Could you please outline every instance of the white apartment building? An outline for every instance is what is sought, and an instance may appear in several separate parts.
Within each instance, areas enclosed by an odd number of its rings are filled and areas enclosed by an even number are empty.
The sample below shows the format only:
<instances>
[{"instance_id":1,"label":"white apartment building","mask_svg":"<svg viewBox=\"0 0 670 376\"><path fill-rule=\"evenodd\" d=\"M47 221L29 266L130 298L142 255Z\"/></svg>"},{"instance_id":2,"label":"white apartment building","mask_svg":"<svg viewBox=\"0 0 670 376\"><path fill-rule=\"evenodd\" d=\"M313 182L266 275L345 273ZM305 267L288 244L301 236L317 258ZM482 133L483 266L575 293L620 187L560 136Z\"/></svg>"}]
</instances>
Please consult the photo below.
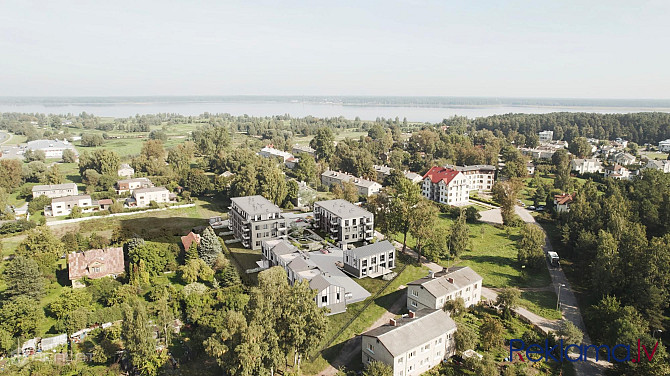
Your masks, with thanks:
<instances>
[{"instance_id":1,"label":"white apartment building","mask_svg":"<svg viewBox=\"0 0 670 376\"><path fill-rule=\"evenodd\" d=\"M368 211L343 199L334 199L336 200L316 201L313 206L314 210L315 226L331 236L336 242L349 243L364 241L371 241L374 236L374 215Z\"/></svg>"},{"instance_id":2,"label":"white apartment building","mask_svg":"<svg viewBox=\"0 0 670 376\"><path fill-rule=\"evenodd\" d=\"M594 158L589 159L575 159L570 162L572 172L573 170L581 174L588 173L603 173L603 168L602 164L599 159Z\"/></svg>"},{"instance_id":3,"label":"white apartment building","mask_svg":"<svg viewBox=\"0 0 670 376\"><path fill-rule=\"evenodd\" d=\"M456 170L461 172L466 177L470 191L490 191L492 188L495 181L496 167L489 165L470 165L464 166L446 165L445 168Z\"/></svg>"},{"instance_id":4,"label":"white apartment building","mask_svg":"<svg viewBox=\"0 0 670 376\"><path fill-rule=\"evenodd\" d=\"M376 182L361 178L345 173L336 171L326 170L321 176L321 180L323 185L330 187L334 184L341 184L344 182L351 182L356 186L359 195L368 197L379 192L383 186Z\"/></svg>"},{"instance_id":5,"label":"white apartment building","mask_svg":"<svg viewBox=\"0 0 670 376\"><path fill-rule=\"evenodd\" d=\"M151 201L155 201L157 203L166 203L170 201L170 192L164 187L151 187L149 188L140 188L133 191L132 195L136 203L136 207L147 207L150 205Z\"/></svg>"},{"instance_id":6,"label":"white apartment building","mask_svg":"<svg viewBox=\"0 0 670 376\"><path fill-rule=\"evenodd\" d=\"M555 132L551 131L547 130L548 131L543 131L539 132L538 137L539 135L539 142L551 142L553 139L553 133Z\"/></svg>"},{"instance_id":7,"label":"white apartment building","mask_svg":"<svg viewBox=\"0 0 670 376\"><path fill-rule=\"evenodd\" d=\"M664 152L670 152L670 139L665 139L667 140L661 141L659 142L658 147L659 151Z\"/></svg>"},{"instance_id":8,"label":"white apartment building","mask_svg":"<svg viewBox=\"0 0 670 376\"><path fill-rule=\"evenodd\" d=\"M76 183L64 183L66 184L46 185L39 185L33 186L32 191L33 199L43 195L51 198L55 198L69 196L74 196L78 195L78 189Z\"/></svg>"},{"instance_id":9,"label":"white apartment building","mask_svg":"<svg viewBox=\"0 0 670 376\"><path fill-rule=\"evenodd\" d=\"M364 365L374 361L381 362L391 366L393 370L393 376L414 376L423 374L455 353L455 346L454 335L457 330L456 324L444 310L423 309L416 312L412 311L398 319L391 319L389 323L361 334L362 340L362 361Z\"/></svg>"},{"instance_id":10,"label":"white apartment building","mask_svg":"<svg viewBox=\"0 0 670 376\"><path fill-rule=\"evenodd\" d=\"M52 199L51 205L46 207L44 211L46 216L62 216L71 214L73 208L76 206L80 207L84 211L89 212L93 210L93 203L90 195L77 195L71 196L60 197Z\"/></svg>"},{"instance_id":11,"label":"white apartment building","mask_svg":"<svg viewBox=\"0 0 670 376\"><path fill-rule=\"evenodd\" d=\"M463 205L468 203L470 191L468 181L464 174L459 171L443 167L435 166L430 169L424 176L422 186L422 194L429 199L443 204L454 205Z\"/></svg>"},{"instance_id":12,"label":"white apartment building","mask_svg":"<svg viewBox=\"0 0 670 376\"><path fill-rule=\"evenodd\" d=\"M481 294L483 278L475 272L469 267L455 267L436 273L431 272L428 276L412 282L407 285L407 307L411 310L416 310L425 308L436 309L442 309L447 301L454 300L458 298L462 298L467 308L478 303L481 299Z\"/></svg>"}]
</instances>

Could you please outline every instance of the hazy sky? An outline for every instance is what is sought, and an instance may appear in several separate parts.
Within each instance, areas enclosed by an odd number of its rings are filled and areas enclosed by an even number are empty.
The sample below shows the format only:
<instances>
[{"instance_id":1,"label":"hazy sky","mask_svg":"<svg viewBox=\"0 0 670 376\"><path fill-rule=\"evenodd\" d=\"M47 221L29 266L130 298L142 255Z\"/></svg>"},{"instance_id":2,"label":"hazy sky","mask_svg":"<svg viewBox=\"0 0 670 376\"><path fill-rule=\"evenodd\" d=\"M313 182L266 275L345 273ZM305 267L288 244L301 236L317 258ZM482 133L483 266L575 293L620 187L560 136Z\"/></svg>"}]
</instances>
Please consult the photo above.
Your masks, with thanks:
<instances>
[{"instance_id":1,"label":"hazy sky","mask_svg":"<svg viewBox=\"0 0 670 376\"><path fill-rule=\"evenodd\" d=\"M670 1L662 1L545 1L541 0L519 1L448 0L428 1L163 1L43 1L15 0L0 3L0 96L215 95L259 94L276 95L403 95L643 98L670 98Z\"/></svg>"}]
</instances>

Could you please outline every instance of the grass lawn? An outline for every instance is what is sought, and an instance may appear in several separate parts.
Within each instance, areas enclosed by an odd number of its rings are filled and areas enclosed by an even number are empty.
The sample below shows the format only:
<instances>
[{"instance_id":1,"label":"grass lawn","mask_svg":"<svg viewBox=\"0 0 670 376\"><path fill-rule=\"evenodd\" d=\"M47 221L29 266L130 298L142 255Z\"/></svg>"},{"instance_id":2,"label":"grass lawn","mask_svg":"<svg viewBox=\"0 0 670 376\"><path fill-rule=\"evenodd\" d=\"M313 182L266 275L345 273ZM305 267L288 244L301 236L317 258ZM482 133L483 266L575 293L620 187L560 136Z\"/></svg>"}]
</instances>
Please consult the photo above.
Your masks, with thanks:
<instances>
[{"instance_id":1,"label":"grass lawn","mask_svg":"<svg viewBox=\"0 0 670 376\"><path fill-rule=\"evenodd\" d=\"M356 318L348 328L335 339L329 347L325 349L312 361L307 361L302 364L301 369L305 375L317 375L333 361L339 353L347 340L363 332L384 314L391 305L399 299L404 299L405 290L399 287L424 276L429 272L425 266L408 265L405 269L374 301L371 305ZM352 317L356 316L371 297L368 300L349 305L346 312L328 317L329 324L324 343L332 338ZM365 287L382 286L384 281L379 280L373 281L368 278L357 282L365 281L360 284ZM349 365L348 369L361 369L362 365L359 357L354 358L354 364ZM369 291L374 295L376 291Z\"/></svg>"},{"instance_id":2,"label":"grass lawn","mask_svg":"<svg viewBox=\"0 0 670 376\"><path fill-rule=\"evenodd\" d=\"M650 159L664 160L668 159L668 153L658 152L641 152L640 154L645 156Z\"/></svg>"},{"instance_id":3,"label":"grass lawn","mask_svg":"<svg viewBox=\"0 0 670 376\"><path fill-rule=\"evenodd\" d=\"M524 291L521 295L520 305L532 312L548 319L559 320L562 318L561 314L556 309L557 295L552 291Z\"/></svg>"}]
</instances>

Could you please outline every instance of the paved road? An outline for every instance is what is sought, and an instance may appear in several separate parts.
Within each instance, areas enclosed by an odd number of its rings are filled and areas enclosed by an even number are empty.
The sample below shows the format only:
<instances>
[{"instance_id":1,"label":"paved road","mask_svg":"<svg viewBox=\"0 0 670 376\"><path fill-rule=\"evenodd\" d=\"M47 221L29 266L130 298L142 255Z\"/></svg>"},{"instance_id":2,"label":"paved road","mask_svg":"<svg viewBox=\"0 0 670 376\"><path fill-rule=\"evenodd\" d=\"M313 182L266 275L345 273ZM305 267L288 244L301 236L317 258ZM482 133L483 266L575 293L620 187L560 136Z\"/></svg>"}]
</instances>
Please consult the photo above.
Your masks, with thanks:
<instances>
[{"instance_id":1,"label":"paved road","mask_svg":"<svg viewBox=\"0 0 670 376\"><path fill-rule=\"evenodd\" d=\"M569 282L562 270L558 268L549 267L549 272L552 279L552 284L557 295L560 285L560 301L563 318L568 320L581 329L584 334L583 343L590 346L591 341L586 330L578 303L577 299L572 290ZM596 362L593 358L589 357L587 362L574 362L575 370L578 376L602 375L605 368L612 365L605 361ZM499 224L503 223L499 208L486 211L480 212L482 221ZM516 205L515 212L526 222L539 226L529 211ZM545 242L544 251L547 252L553 249L550 241L545 232Z\"/></svg>"}]
</instances>

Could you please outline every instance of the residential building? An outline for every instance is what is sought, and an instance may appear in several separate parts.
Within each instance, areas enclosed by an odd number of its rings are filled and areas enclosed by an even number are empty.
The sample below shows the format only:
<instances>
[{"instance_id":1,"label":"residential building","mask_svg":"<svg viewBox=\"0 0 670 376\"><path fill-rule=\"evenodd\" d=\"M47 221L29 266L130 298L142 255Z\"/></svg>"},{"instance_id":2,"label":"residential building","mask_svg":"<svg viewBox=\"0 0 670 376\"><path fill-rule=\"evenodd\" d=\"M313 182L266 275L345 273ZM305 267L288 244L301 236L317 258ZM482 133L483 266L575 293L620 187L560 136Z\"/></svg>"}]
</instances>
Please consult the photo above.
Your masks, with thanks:
<instances>
[{"instance_id":1,"label":"residential building","mask_svg":"<svg viewBox=\"0 0 670 376\"><path fill-rule=\"evenodd\" d=\"M120 274L125 273L123 247L113 247L105 249L95 249L82 252L75 252L69 253L67 258L69 279L72 283L73 288L85 286L79 280L84 277L92 279L97 279L109 276L115 278Z\"/></svg>"},{"instance_id":2,"label":"residential building","mask_svg":"<svg viewBox=\"0 0 670 376\"><path fill-rule=\"evenodd\" d=\"M449 205L460 205L467 204L469 200L469 193L470 191L467 179L463 173L457 170L436 166L430 169L423 177L422 194L430 200Z\"/></svg>"},{"instance_id":3,"label":"residential building","mask_svg":"<svg viewBox=\"0 0 670 376\"><path fill-rule=\"evenodd\" d=\"M135 172L134 168L132 168L129 164L125 163L121 164L117 172L119 177L123 177L132 178Z\"/></svg>"},{"instance_id":4,"label":"residential building","mask_svg":"<svg viewBox=\"0 0 670 376\"><path fill-rule=\"evenodd\" d=\"M665 173L670 173L670 160L649 160L645 166L646 169L653 169L661 171Z\"/></svg>"},{"instance_id":5,"label":"residential building","mask_svg":"<svg viewBox=\"0 0 670 376\"><path fill-rule=\"evenodd\" d=\"M445 269L437 273L431 272L428 276L409 283L407 289L407 307L411 310L416 310L425 308L436 309L442 309L446 302L459 298L462 298L466 307L476 305L481 299L481 294L483 278L469 267L454 267L449 269Z\"/></svg>"},{"instance_id":6,"label":"residential building","mask_svg":"<svg viewBox=\"0 0 670 376\"><path fill-rule=\"evenodd\" d=\"M661 141L659 142L658 147L659 151L664 152L670 152L670 139L665 139L667 140Z\"/></svg>"},{"instance_id":7,"label":"residential building","mask_svg":"<svg viewBox=\"0 0 670 376\"><path fill-rule=\"evenodd\" d=\"M636 158L632 155L628 153L622 152L620 152L616 154L612 158L614 162L625 166L628 165L634 164L636 162Z\"/></svg>"},{"instance_id":8,"label":"residential building","mask_svg":"<svg viewBox=\"0 0 670 376\"><path fill-rule=\"evenodd\" d=\"M604 173L604 177L610 177L617 180L626 180L630 179L631 175L629 170L625 167L618 164L613 165L615 166L609 166L605 168Z\"/></svg>"},{"instance_id":9,"label":"residential building","mask_svg":"<svg viewBox=\"0 0 670 376\"><path fill-rule=\"evenodd\" d=\"M65 140L36 140L27 142L25 150L39 151L43 151L47 159L61 159L62 155L65 150L69 150L73 151L77 156L78 154L75 148L71 143L64 139Z\"/></svg>"},{"instance_id":10,"label":"residential building","mask_svg":"<svg viewBox=\"0 0 670 376\"><path fill-rule=\"evenodd\" d=\"M321 176L322 184L330 187L334 184L341 184L344 182L351 182L356 186L359 195L368 197L379 192L383 186L376 182L361 178L358 178L349 174L330 170L326 170Z\"/></svg>"},{"instance_id":11,"label":"residential building","mask_svg":"<svg viewBox=\"0 0 670 376\"><path fill-rule=\"evenodd\" d=\"M394 169L390 167L385 165L372 165L375 170L377 183L378 181L381 185L383 183L386 178L390 175L392 170Z\"/></svg>"},{"instance_id":12,"label":"residential building","mask_svg":"<svg viewBox=\"0 0 670 376\"><path fill-rule=\"evenodd\" d=\"M535 174L535 164L532 162L530 161L526 163L527 174L531 176Z\"/></svg>"},{"instance_id":13,"label":"residential building","mask_svg":"<svg viewBox=\"0 0 670 376\"><path fill-rule=\"evenodd\" d=\"M344 249L344 271L357 278L369 277L373 278L384 275L391 272L396 265L395 248L388 240L384 240L360 247L352 249Z\"/></svg>"},{"instance_id":14,"label":"residential building","mask_svg":"<svg viewBox=\"0 0 670 376\"><path fill-rule=\"evenodd\" d=\"M590 159L574 159L570 161L571 170L577 172L581 174L590 173L602 173L603 171L602 163L596 158L592 158Z\"/></svg>"},{"instance_id":15,"label":"residential building","mask_svg":"<svg viewBox=\"0 0 670 376\"><path fill-rule=\"evenodd\" d=\"M416 184L420 183L423 179L422 176L416 173L409 171L404 171L404 176L411 181Z\"/></svg>"},{"instance_id":16,"label":"residential building","mask_svg":"<svg viewBox=\"0 0 670 376\"><path fill-rule=\"evenodd\" d=\"M297 158L292 156L288 158L287 158L284 163L286 167L290 169L294 169L299 162L299 158Z\"/></svg>"},{"instance_id":17,"label":"residential building","mask_svg":"<svg viewBox=\"0 0 670 376\"><path fill-rule=\"evenodd\" d=\"M563 213L569 211L569 207L572 203L576 197L576 193L571 194L567 194L563 193L564 194L556 195L554 197L554 208L557 213Z\"/></svg>"},{"instance_id":18,"label":"residential building","mask_svg":"<svg viewBox=\"0 0 670 376\"><path fill-rule=\"evenodd\" d=\"M51 205L45 207L44 211L46 216L62 216L71 214L72 210L75 206L79 207L83 211L90 212L94 209L91 197L90 195L78 195L74 196L69 196L53 198L51 204Z\"/></svg>"},{"instance_id":19,"label":"residential building","mask_svg":"<svg viewBox=\"0 0 670 376\"><path fill-rule=\"evenodd\" d=\"M97 201L97 205L100 210L108 210L114 202L113 199L102 199Z\"/></svg>"},{"instance_id":20,"label":"residential building","mask_svg":"<svg viewBox=\"0 0 670 376\"><path fill-rule=\"evenodd\" d=\"M200 243L201 236L191 231L186 235L181 237L181 242L184 250L187 251L189 250L194 241L198 246Z\"/></svg>"},{"instance_id":21,"label":"residential building","mask_svg":"<svg viewBox=\"0 0 670 376\"><path fill-rule=\"evenodd\" d=\"M32 191L33 199L43 195L51 198L55 198L67 196L73 196L78 195L78 189L76 183L63 183L65 184L47 185L37 185L32 187Z\"/></svg>"},{"instance_id":22,"label":"residential building","mask_svg":"<svg viewBox=\"0 0 670 376\"><path fill-rule=\"evenodd\" d=\"M280 238L286 238L287 234L287 227L285 219L280 208L262 196L257 195L253 196L237 197L231 199L231 203L229 215L229 227L233 232L235 237L240 240L243 246L254 250L261 249L261 242L264 240L270 240Z\"/></svg>"},{"instance_id":23,"label":"residential building","mask_svg":"<svg viewBox=\"0 0 670 376\"><path fill-rule=\"evenodd\" d=\"M371 241L374 236L374 215L366 210L343 199L334 199L336 200L318 201L313 204L315 223L315 227L320 229L335 240L344 244L353 242L364 241Z\"/></svg>"},{"instance_id":24,"label":"residential building","mask_svg":"<svg viewBox=\"0 0 670 376\"><path fill-rule=\"evenodd\" d=\"M173 198L168 190L164 187L150 187L148 188L142 188L134 189L132 193L132 197L136 206L139 207L149 207L152 201L158 203L166 203L170 202Z\"/></svg>"},{"instance_id":25,"label":"residential building","mask_svg":"<svg viewBox=\"0 0 670 376\"><path fill-rule=\"evenodd\" d=\"M416 312L412 311L398 319L390 319L388 323L361 334L362 360L364 366L374 361L384 363L392 367L392 376L412 376L421 375L451 356L455 353L455 344L454 335L457 330L457 326L447 313L440 309L423 309Z\"/></svg>"},{"instance_id":26,"label":"residential building","mask_svg":"<svg viewBox=\"0 0 670 376\"><path fill-rule=\"evenodd\" d=\"M279 158L283 161L281 162L286 162L287 159L294 157L292 154L284 151L280 150L274 148L273 145L269 145L265 147L261 149L261 150L258 154L263 157L268 158L275 157Z\"/></svg>"},{"instance_id":27,"label":"residential building","mask_svg":"<svg viewBox=\"0 0 670 376\"><path fill-rule=\"evenodd\" d=\"M540 143L553 141L553 131L545 130L547 131L542 131L538 133L539 141Z\"/></svg>"},{"instance_id":28,"label":"residential building","mask_svg":"<svg viewBox=\"0 0 670 376\"><path fill-rule=\"evenodd\" d=\"M295 200L292 202L295 207L299 208L303 208L309 206L314 202L315 202L318 196L318 192L313 188L309 186L305 181L299 181L298 184L298 194Z\"/></svg>"},{"instance_id":29,"label":"residential building","mask_svg":"<svg viewBox=\"0 0 670 376\"><path fill-rule=\"evenodd\" d=\"M489 191L492 189L495 179L496 167L489 165L472 165L464 166L446 165L445 168L456 170L461 172L466 177L469 191Z\"/></svg>"},{"instance_id":30,"label":"residential building","mask_svg":"<svg viewBox=\"0 0 670 376\"><path fill-rule=\"evenodd\" d=\"M535 148L522 148L520 149L523 155L529 156L533 159L551 159L553 155L556 151L554 148L545 146L540 146Z\"/></svg>"},{"instance_id":31,"label":"residential building","mask_svg":"<svg viewBox=\"0 0 670 376\"><path fill-rule=\"evenodd\" d=\"M315 157L315 149L311 148L310 146L298 145L294 145L292 149L292 153L295 155L300 155L298 154L304 153L308 154L313 157Z\"/></svg>"},{"instance_id":32,"label":"residential building","mask_svg":"<svg viewBox=\"0 0 670 376\"><path fill-rule=\"evenodd\" d=\"M134 178L121 180L117 181L116 186L115 184L117 194L121 194L126 192L130 192L132 194L135 189L146 188L154 187L153 183L146 177L141 177L139 178Z\"/></svg>"},{"instance_id":33,"label":"residential building","mask_svg":"<svg viewBox=\"0 0 670 376\"><path fill-rule=\"evenodd\" d=\"M312 252L301 251L286 240L282 239L262 240L262 259L258 265L264 268L278 266L285 269L290 283L302 281L308 281L310 288L317 291L316 302L318 307L326 307L330 310L328 314L336 314L346 311L346 305L364 300L371 295L363 288L340 270L337 265L342 259L342 250L335 248Z\"/></svg>"}]
</instances>

